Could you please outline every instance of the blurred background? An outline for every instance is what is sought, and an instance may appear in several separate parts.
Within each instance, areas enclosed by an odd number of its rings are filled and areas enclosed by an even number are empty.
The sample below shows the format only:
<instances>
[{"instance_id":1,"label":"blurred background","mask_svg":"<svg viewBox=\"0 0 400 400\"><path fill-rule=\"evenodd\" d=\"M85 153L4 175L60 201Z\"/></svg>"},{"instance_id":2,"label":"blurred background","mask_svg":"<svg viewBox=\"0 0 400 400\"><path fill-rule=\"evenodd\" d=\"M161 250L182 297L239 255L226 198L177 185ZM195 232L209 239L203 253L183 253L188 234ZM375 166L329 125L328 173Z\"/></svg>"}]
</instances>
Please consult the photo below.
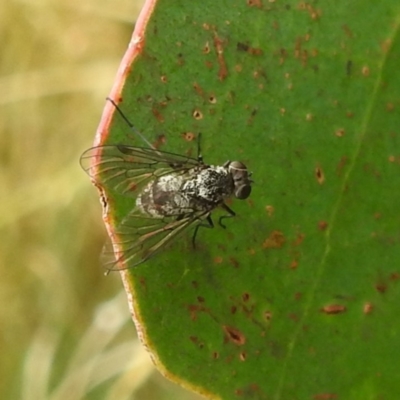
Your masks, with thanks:
<instances>
[{"instance_id":1,"label":"blurred background","mask_svg":"<svg viewBox=\"0 0 400 400\"><path fill-rule=\"evenodd\" d=\"M0 3L1 54L0 59L0 227L1 231L0 252L1 277L0 282L0 352L0 398L30 400L128 399L149 400L155 399L192 400L201 398L164 379L154 368L148 355L138 340L118 273L104 277L99 258L106 236L101 217L101 209L96 191L79 165L79 155L92 144L105 101L110 91L118 66L128 44L142 1L128 0L10 0Z\"/></svg>"}]
</instances>

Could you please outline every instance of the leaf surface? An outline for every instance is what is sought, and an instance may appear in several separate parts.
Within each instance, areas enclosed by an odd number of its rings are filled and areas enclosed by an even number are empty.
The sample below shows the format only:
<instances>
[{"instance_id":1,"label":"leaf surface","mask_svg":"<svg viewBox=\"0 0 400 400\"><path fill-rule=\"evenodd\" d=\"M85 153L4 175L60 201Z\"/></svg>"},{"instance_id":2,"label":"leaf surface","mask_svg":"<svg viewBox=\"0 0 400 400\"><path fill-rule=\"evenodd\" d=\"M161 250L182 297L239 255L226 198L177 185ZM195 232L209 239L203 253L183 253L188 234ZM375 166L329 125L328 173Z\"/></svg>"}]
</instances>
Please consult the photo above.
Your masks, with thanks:
<instances>
[{"instance_id":1,"label":"leaf surface","mask_svg":"<svg viewBox=\"0 0 400 400\"><path fill-rule=\"evenodd\" d=\"M112 96L121 98L120 107L145 138L162 150L195 157L197 133L202 132L202 151L206 164L221 165L227 160L242 160L253 173L253 192L247 201L234 200L228 204L238 215L226 221L227 229L199 229L196 249L192 249L190 232L180 237L172 246L144 264L122 272L139 331L163 372L186 386L220 399L393 399L400 391L398 356L400 352L398 305L400 301L400 221L399 210L400 164L400 72L399 2L385 0L368 7L364 1L287 2L259 0L208 0L198 1L159 0L152 11L149 2L135 32L133 47L126 55ZM141 146L145 145L108 103L97 143ZM110 233L134 207L134 200L108 191Z\"/></svg>"}]
</instances>

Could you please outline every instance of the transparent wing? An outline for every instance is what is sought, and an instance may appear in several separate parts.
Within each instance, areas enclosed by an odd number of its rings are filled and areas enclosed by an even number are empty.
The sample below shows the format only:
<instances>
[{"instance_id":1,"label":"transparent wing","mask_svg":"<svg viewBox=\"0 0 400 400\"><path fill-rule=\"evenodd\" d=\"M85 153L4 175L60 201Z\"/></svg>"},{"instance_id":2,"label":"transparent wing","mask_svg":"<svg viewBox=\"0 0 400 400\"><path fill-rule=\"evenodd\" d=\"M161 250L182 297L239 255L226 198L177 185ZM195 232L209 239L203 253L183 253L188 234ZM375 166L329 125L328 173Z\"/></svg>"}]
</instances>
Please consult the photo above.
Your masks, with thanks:
<instances>
[{"instance_id":1,"label":"transparent wing","mask_svg":"<svg viewBox=\"0 0 400 400\"><path fill-rule=\"evenodd\" d=\"M102 187L116 191L124 195L133 196L149 181L153 179L173 172L177 173L185 171L196 166L200 163L197 159L149 148L134 147L123 145L111 145L109 146L101 146L90 148L82 154L80 161L82 167L94 181L102 186Z\"/></svg>"},{"instance_id":2,"label":"transparent wing","mask_svg":"<svg viewBox=\"0 0 400 400\"><path fill-rule=\"evenodd\" d=\"M108 262L105 266L108 270L118 270L130 268L139 265L150 258L163 249L183 232L187 229L196 225L206 218L210 211L208 210L195 213L185 214L180 219L168 218L150 218L143 215L136 209L127 216L116 230L116 243L120 249L120 253L112 262Z\"/></svg>"}]
</instances>

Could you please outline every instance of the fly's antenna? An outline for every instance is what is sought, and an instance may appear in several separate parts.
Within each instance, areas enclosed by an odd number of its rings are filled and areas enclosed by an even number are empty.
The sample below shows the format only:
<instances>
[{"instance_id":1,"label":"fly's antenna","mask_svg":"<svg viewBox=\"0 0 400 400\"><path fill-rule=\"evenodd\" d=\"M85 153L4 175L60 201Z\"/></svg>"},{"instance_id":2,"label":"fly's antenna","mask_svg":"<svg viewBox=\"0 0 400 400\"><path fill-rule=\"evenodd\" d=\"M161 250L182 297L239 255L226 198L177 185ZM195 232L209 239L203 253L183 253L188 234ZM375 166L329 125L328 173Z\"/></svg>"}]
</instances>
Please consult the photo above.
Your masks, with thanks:
<instances>
[{"instance_id":1,"label":"fly's antenna","mask_svg":"<svg viewBox=\"0 0 400 400\"><path fill-rule=\"evenodd\" d=\"M107 97L106 100L110 101L114 106L118 112L131 129L134 133L138 135L149 147L155 150L157 150L155 148L128 119L114 100L109 97Z\"/></svg>"},{"instance_id":2,"label":"fly's antenna","mask_svg":"<svg viewBox=\"0 0 400 400\"><path fill-rule=\"evenodd\" d=\"M198 133L197 144L197 158L200 163L203 164L203 157L201 151L201 143L202 133L200 132Z\"/></svg>"}]
</instances>

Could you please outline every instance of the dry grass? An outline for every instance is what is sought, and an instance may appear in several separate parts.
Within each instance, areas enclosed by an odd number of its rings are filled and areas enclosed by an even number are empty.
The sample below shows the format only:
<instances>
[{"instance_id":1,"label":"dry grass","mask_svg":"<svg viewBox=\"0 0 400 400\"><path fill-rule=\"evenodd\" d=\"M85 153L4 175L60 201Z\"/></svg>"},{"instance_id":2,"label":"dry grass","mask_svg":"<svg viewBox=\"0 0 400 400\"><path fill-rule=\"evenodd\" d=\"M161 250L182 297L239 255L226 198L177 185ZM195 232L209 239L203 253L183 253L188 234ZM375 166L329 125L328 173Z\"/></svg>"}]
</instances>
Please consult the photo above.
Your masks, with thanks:
<instances>
[{"instance_id":1,"label":"dry grass","mask_svg":"<svg viewBox=\"0 0 400 400\"><path fill-rule=\"evenodd\" d=\"M0 4L0 26L2 42L0 64L0 180L1 278L0 285L1 361L0 398L29 400L128 399L198 399L155 373L148 356L137 340L118 274L104 277L98 259L105 237L97 195L78 163L80 153L91 145L104 103L129 38L141 2L113 1L11 0Z\"/></svg>"}]
</instances>

